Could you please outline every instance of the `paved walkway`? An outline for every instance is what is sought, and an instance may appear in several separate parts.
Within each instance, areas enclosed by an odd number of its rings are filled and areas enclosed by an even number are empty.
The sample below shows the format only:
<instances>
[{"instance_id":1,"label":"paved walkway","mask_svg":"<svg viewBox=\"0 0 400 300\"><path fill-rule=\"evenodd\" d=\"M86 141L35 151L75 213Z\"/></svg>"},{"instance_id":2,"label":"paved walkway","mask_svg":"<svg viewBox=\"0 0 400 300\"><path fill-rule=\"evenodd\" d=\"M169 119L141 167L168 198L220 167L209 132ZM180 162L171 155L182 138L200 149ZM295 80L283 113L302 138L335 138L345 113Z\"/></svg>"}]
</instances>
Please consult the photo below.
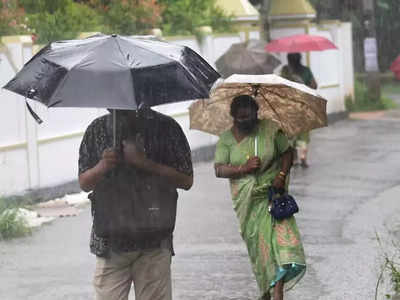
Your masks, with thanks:
<instances>
[{"instance_id":1,"label":"paved walkway","mask_svg":"<svg viewBox=\"0 0 400 300\"><path fill-rule=\"evenodd\" d=\"M400 207L397 203L400 181L400 120L380 118L375 120L347 120L338 122L329 127L313 132L309 169L294 168L292 176L292 192L298 200L301 210L297 216L307 255L308 270L304 278L293 291L289 292L286 299L357 300L373 299L381 261L377 242L375 238L375 229L387 240L385 224L394 232L398 232ZM174 300L256 300L258 293L245 249L237 230L238 225L232 209L227 181L214 179L211 162L195 166L195 186L188 192L182 192L179 203L175 241L176 256L173 260ZM0 242L0 299L15 300L93 299L91 280L94 267L94 257L88 253L88 239L90 223L90 215L88 208L76 217L59 219L35 232L33 236L8 242Z\"/></svg>"}]
</instances>

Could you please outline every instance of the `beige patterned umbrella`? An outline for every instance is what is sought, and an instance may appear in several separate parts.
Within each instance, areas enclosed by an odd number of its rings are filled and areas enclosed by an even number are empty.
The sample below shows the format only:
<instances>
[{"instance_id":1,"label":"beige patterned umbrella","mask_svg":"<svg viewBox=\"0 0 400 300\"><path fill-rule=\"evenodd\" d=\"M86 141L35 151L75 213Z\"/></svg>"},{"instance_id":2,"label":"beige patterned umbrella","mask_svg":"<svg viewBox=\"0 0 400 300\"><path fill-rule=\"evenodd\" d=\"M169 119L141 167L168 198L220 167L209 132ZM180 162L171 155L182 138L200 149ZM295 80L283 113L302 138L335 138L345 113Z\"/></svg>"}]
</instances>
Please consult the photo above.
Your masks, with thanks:
<instances>
[{"instance_id":1,"label":"beige patterned umbrella","mask_svg":"<svg viewBox=\"0 0 400 300\"><path fill-rule=\"evenodd\" d=\"M218 135L232 127L233 121L230 115L230 107L232 99L236 96L244 94L254 96L260 108L258 114L259 119L270 119L276 122L289 137L317 128L327 126L326 103L328 102L320 96L316 91L302 84L290 81L276 75L271 74L267 75L241 75L235 74L217 84L211 93L211 98L198 100L191 105L189 109L190 115L190 128L195 129L216 135Z\"/></svg>"}]
</instances>

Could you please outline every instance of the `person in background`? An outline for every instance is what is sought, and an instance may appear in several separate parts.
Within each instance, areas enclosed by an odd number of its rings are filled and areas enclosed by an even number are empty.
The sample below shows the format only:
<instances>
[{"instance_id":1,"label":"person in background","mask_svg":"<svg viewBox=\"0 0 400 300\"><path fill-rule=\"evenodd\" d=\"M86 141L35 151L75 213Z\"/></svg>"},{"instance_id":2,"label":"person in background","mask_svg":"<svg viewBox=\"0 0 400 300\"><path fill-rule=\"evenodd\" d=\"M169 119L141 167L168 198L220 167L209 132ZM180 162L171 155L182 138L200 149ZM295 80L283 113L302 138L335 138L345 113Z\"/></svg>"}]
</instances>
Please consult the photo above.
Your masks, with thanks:
<instances>
[{"instance_id":1,"label":"person in background","mask_svg":"<svg viewBox=\"0 0 400 300\"><path fill-rule=\"evenodd\" d=\"M287 56L288 64L283 67L281 71L281 76L289 80L304 84L309 87L316 90L318 86L312 73L312 71L301 63L301 53L289 53ZM310 142L310 132L305 132L300 134L293 140L293 144L297 151L295 151L294 164L298 164L298 158L300 158L300 165L305 168L309 167L307 160L308 149L308 145Z\"/></svg>"}]
</instances>

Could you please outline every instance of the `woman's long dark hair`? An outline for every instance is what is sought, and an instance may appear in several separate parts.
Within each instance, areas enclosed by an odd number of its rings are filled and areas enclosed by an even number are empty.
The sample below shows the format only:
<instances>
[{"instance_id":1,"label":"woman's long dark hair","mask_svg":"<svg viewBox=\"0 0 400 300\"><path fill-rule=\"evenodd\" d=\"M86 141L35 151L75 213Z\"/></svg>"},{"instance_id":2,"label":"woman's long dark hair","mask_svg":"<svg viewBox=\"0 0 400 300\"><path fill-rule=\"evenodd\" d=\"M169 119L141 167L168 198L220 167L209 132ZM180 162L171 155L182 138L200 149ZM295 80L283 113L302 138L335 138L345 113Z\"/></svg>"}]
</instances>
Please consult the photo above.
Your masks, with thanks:
<instances>
[{"instance_id":1,"label":"woman's long dark hair","mask_svg":"<svg viewBox=\"0 0 400 300\"><path fill-rule=\"evenodd\" d=\"M287 56L288 63L291 68L297 73L300 73L302 70L301 58L301 54L299 53L288 53Z\"/></svg>"}]
</instances>

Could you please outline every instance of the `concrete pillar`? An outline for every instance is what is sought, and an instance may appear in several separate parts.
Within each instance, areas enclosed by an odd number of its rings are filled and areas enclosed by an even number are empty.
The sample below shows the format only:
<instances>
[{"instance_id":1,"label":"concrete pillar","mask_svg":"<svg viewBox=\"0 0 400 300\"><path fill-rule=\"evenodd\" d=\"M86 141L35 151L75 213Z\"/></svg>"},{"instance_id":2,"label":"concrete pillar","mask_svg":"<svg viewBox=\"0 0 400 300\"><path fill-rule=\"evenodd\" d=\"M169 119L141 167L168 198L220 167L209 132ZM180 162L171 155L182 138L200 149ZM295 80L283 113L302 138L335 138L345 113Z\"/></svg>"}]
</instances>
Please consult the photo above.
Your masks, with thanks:
<instances>
[{"instance_id":1,"label":"concrete pillar","mask_svg":"<svg viewBox=\"0 0 400 300\"><path fill-rule=\"evenodd\" d=\"M213 43L214 43L213 36L213 31L211 27L209 26L202 26L197 29L199 36L200 50L203 57L204 58L210 63L213 61L214 52L213 51L214 46Z\"/></svg>"},{"instance_id":2,"label":"concrete pillar","mask_svg":"<svg viewBox=\"0 0 400 300\"><path fill-rule=\"evenodd\" d=\"M367 35L364 40L364 47L365 69L367 73L367 79L368 93L375 101L379 101L381 97L381 90L379 73L378 58L378 51L376 35L375 12L375 0L363 0L364 20L364 27Z\"/></svg>"},{"instance_id":3,"label":"concrete pillar","mask_svg":"<svg viewBox=\"0 0 400 300\"><path fill-rule=\"evenodd\" d=\"M159 39L162 39L163 35L162 30L159 28L154 28L150 30L149 34L154 36Z\"/></svg>"},{"instance_id":4,"label":"concrete pillar","mask_svg":"<svg viewBox=\"0 0 400 300\"><path fill-rule=\"evenodd\" d=\"M40 168L39 157L38 134L38 125L31 115L27 109L25 109L26 138L27 146L28 173L29 177L29 188L31 189L40 187ZM22 56L21 60L24 64L30 60L33 55L33 45L32 40L30 36L21 36L21 52L20 52ZM31 101L31 105L33 109L40 104ZM22 64L20 67L23 68Z\"/></svg>"}]
</instances>

